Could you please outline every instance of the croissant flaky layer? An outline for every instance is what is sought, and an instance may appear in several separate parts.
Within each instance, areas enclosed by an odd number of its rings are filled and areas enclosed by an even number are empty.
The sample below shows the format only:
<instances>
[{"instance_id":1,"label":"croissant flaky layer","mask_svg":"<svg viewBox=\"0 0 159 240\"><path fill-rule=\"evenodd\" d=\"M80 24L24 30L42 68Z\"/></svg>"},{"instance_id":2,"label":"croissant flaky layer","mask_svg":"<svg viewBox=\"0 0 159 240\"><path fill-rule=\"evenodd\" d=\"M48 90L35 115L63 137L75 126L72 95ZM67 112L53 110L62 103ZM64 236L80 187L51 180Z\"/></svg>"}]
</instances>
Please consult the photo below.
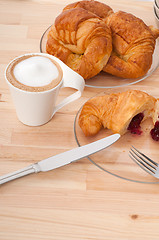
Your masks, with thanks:
<instances>
[{"instance_id":1,"label":"croissant flaky layer","mask_svg":"<svg viewBox=\"0 0 159 240\"><path fill-rule=\"evenodd\" d=\"M129 91L118 93L113 93L108 95L98 96L91 99L85 103L81 111L79 118L79 125L83 131L86 136L90 136L96 134L103 128L111 129L113 133L119 133L122 135L127 132L129 128L133 118L137 116L142 116L141 122L145 120L150 117L152 118L154 123L158 120L158 109L159 109L157 105L158 101L153 97L146 93L142 91L136 90L127 90Z\"/></svg>"},{"instance_id":2,"label":"croissant flaky layer","mask_svg":"<svg viewBox=\"0 0 159 240\"><path fill-rule=\"evenodd\" d=\"M154 51L156 38L159 36L159 30L154 28L151 26L149 27L140 19L131 14L124 12L120 11L110 15L107 19L107 24L111 29L112 32L113 50L108 62L103 69L104 71L119 77L128 78L137 78L142 76L147 73L147 72L151 66L152 62L152 56Z\"/></svg>"},{"instance_id":3,"label":"croissant flaky layer","mask_svg":"<svg viewBox=\"0 0 159 240\"><path fill-rule=\"evenodd\" d=\"M74 9L65 10L56 18L55 23L52 27L48 35L48 39L46 49L48 53L53 55L59 58L71 68L75 71L81 75L86 79L93 77L101 71L107 62L109 58L112 51L112 38L110 28L106 26L104 22L96 15L84 9L80 8L72 8Z\"/></svg>"},{"instance_id":4,"label":"croissant flaky layer","mask_svg":"<svg viewBox=\"0 0 159 240\"><path fill-rule=\"evenodd\" d=\"M104 20L106 20L106 19L109 15L113 13L113 11L111 7L103 3L97 1L89 0L91 1L87 0L88 1L82 0L84 1L80 1L72 3L68 5L63 9L64 11L69 9L76 8L82 8L88 11L93 13Z\"/></svg>"},{"instance_id":5,"label":"croissant flaky layer","mask_svg":"<svg viewBox=\"0 0 159 240\"><path fill-rule=\"evenodd\" d=\"M101 2L90 0L85 0L72 3L66 6L61 14L56 19L48 35L46 47L46 52L59 58L71 68L86 79L88 79L98 74L102 70L110 74L123 78L137 78L146 74L150 68L152 63L152 58L155 46L156 40L159 36L159 30L151 26L148 27L141 19L129 13L119 11L115 13L111 7Z\"/></svg>"}]
</instances>

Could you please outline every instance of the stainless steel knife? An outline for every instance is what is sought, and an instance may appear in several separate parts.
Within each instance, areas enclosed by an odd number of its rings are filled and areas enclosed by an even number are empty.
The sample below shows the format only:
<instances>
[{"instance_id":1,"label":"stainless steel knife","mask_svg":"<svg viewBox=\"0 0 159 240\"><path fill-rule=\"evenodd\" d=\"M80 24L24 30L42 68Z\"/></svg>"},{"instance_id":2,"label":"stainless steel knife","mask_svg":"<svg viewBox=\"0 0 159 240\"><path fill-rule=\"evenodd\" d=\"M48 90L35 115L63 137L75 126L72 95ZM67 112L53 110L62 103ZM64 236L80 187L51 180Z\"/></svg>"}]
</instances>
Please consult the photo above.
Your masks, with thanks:
<instances>
[{"instance_id":1,"label":"stainless steel knife","mask_svg":"<svg viewBox=\"0 0 159 240\"><path fill-rule=\"evenodd\" d=\"M0 184L2 184L20 177L33 173L43 172L52 170L63 166L92 154L97 152L109 146L115 142L120 138L120 134L114 134L112 135L107 137L89 144L79 147L73 149L45 159L29 166L9 174L4 175L0 177Z\"/></svg>"}]
</instances>

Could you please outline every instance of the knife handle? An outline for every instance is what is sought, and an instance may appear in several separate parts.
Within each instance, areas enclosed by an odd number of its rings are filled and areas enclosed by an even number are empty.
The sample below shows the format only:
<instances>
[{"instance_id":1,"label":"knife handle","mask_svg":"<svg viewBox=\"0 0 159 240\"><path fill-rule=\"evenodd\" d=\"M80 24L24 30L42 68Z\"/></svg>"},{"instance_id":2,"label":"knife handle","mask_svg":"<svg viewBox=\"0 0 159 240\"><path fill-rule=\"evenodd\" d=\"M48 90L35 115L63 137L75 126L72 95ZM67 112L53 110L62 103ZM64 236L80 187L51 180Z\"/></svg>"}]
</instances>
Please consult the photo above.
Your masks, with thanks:
<instances>
[{"instance_id":1,"label":"knife handle","mask_svg":"<svg viewBox=\"0 0 159 240\"><path fill-rule=\"evenodd\" d=\"M40 169L38 168L38 164L31 164L33 165L29 165L29 166L14 172L13 172L9 174L4 175L0 177L0 185L15 179L18 178L19 178L32 173L36 173L40 172Z\"/></svg>"}]
</instances>

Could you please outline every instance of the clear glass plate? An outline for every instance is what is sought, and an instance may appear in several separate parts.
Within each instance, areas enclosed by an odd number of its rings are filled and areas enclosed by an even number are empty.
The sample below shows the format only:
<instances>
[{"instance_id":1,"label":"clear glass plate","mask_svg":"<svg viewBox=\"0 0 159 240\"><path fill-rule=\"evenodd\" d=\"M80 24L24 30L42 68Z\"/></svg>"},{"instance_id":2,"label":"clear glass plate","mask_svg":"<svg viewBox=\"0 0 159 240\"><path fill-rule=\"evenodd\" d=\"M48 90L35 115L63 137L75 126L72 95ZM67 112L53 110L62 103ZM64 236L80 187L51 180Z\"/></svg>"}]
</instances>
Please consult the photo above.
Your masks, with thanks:
<instances>
[{"instance_id":1,"label":"clear glass plate","mask_svg":"<svg viewBox=\"0 0 159 240\"><path fill-rule=\"evenodd\" d=\"M131 85L139 82L150 76L157 68L159 65L159 58L158 54L159 50L159 43L157 40L156 43L155 50L153 56L153 61L151 67L147 73L143 76L139 78L133 79L125 79L114 76L113 76L102 71L99 74L92 78L84 81L86 82L85 86L93 88L104 88L102 89L121 87ZM47 36L51 26L46 29L46 30L43 34L40 41L40 52L45 53L46 53L46 48Z\"/></svg>"},{"instance_id":2,"label":"clear glass plate","mask_svg":"<svg viewBox=\"0 0 159 240\"><path fill-rule=\"evenodd\" d=\"M141 126L143 133L139 135L132 134L129 132L122 136L118 141L107 148L103 150L88 157L90 161L102 170L116 177L135 182L144 183L149 183L154 184L159 183L159 179L157 179L152 176L139 167L129 156L129 150L132 145L144 153L158 163L158 155L159 143L153 140L150 135L150 131L153 127L152 119L148 119L142 123ZM75 118L74 125L74 132L76 141L79 147L97 140L103 138L112 134L111 130L103 129L95 136L90 137L86 137L81 129L78 124L78 120L81 109L80 109L77 114ZM107 89L103 92L97 95L109 94L108 93L125 91L129 89L136 89L144 91L153 96L157 98L159 96L156 96L157 92L155 87L133 86L123 87L112 89Z\"/></svg>"}]
</instances>

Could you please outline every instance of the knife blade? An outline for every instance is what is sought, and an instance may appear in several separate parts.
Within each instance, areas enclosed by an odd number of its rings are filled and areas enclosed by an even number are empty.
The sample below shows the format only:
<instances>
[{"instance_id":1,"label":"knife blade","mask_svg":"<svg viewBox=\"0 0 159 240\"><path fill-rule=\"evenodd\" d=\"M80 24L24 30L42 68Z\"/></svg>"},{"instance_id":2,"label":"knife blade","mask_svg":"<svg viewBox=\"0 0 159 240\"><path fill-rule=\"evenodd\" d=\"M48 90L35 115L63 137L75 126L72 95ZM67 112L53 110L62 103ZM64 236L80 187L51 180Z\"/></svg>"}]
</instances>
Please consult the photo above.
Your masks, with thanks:
<instances>
[{"instance_id":1,"label":"knife blade","mask_svg":"<svg viewBox=\"0 0 159 240\"><path fill-rule=\"evenodd\" d=\"M0 184L2 184L20 177L33 173L44 172L52 170L63 166L95 153L109 146L115 142L120 138L120 134L114 134L112 135L107 137L96 141L86 145L78 147L73 149L53 156L43 160L24 168L9 174L4 175L0 177Z\"/></svg>"}]
</instances>

